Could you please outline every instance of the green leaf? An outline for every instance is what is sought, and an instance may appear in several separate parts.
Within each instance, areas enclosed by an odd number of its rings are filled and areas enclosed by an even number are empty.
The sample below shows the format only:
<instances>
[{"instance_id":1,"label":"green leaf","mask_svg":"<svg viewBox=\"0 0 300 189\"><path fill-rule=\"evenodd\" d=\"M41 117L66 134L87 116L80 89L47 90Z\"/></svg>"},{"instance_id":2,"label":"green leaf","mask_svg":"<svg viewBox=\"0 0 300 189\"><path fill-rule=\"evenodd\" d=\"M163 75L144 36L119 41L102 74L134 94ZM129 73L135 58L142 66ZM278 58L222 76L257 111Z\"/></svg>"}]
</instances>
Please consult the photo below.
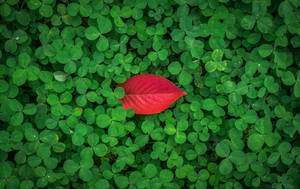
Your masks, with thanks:
<instances>
[{"instance_id":1,"label":"green leaf","mask_svg":"<svg viewBox=\"0 0 300 189\"><path fill-rule=\"evenodd\" d=\"M292 147L290 143L285 141L284 141L280 143L277 149L278 149L278 151L282 154L288 153L291 149Z\"/></svg>"},{"instance_id":2,"label":"green leaf","mask_svg":"<svg viewBox=\"0 0 300 189\"><path fill-rule=\"evenodd\" d=\"M161 44L161 40L158 36L154 36L153 41L153 42L152 46L155 51L159 51L160 50L162 45Z\"/></svg>"},{"instance_id":3,"label":"green leaf","mask_svg":"<svg viewBox=\"0 0 300 189\"><path fill-rule=\"evenodd\" d=\"M255 128L259 133L264 134L270 134L272 131L272 124L270 119L266 117L264 118L262 118L256 121L255 126Z\"/></svg>"},{"instance_id":4,"label":"green leaf","mask_svg":"<svg viewBox=\"0 0 300 189\"><path fill-rule=\"evenodd\" d=\"M270 147L274 146L279 142L281 138L279 134L277 133L271 133L265 136L265 143Z\"/></svg>"},{"instance_id":5,"label":"green leaf","mask_svg":"<svg viewBox=\"0 0 300 189\"><path fill-rule=\"evenodd\" d=\"M25 68L30 64L31 60L31 58L27 53L23 52L24 53L19 54L18 59L19 64L24 68Z\"/></svg>"},{"instance_id":6,"label":"green leaf","mask_svg":"<svg viewBox=\"0 0 300 189\"><path fill-rule=\"evenodd\" d=\"M49 157L45 159L44 158L44 163L48 169L55 169L56 168L58 163L58 159L57 158Z\"/></svg>"},{"instance_id":7,"label":"green leaf","mask_svg":"<svg viewBox=\"0 0 300 189\"><path fill-rule=\"evenodd\" d=\"M203 49L204 45L202 41L196 40L194 40L190 47L191 49L191 53L192 57L197 58L201 58L201 57L203 53Z\"/></svg>"},{"instance_id":8,"label":"green leaf","mask_svg":"<svg viewBox=\"0 0 300 189\"><path fill-rule=\"evenodd\" d=\"M255 133L251 135L250 135L247 142L248 147L253 151L259 151L261 150L263 145L264 145L264 136L256 133Z\"/></svg>"},{"instance_id":9,"label":"green leaf","mask_svg":"<svg viewBox=\"0 0 300 189\"><path fill-rule=\"evenodd\" d=\"M50 146L47 144L42 143L38 145L37 152L37 156L38 156L43 159L49 158L48 157L51 155Z\"/></svg>"},{"instance_id":10,"label":"green leaf","mask_svg":"<svg viewBox=\"0 0 300 189\"><path fill-rule=\"evenodd\" d=\"M100 157L104 157L108 152L108 147L104 144L97 144L97 145L93 147L94 153L95 151L96 156Z\"/></svg>"},{"instance_id":11,"label":"green leaf","mask_svg":"<svg viewBox=\"0 0 300 189\"><path fill-rule=\"evenodd\" d=\"M259 46L258 51L260 56L264 58L270 56L273 50L273 49L272 45L266 44L262 44L264 45Z\"/></svg>"},{"instance_id":12,"label":"green leaf","mask_svg":"<svg viewBox=\"0 0 300 189\"><path fill-rule=\"evenodd\" d=\"M267 163L271 164L275 164L279 159L280 157L280 153L276 152L273 152L268 158Z\"/></svg>"},{"instance_id":13,"label":"green leaf","mask_svg":"<svg viewBox=\"0 0 300 189\"><path fill-rule=\"evenodd\" d=\"M125 176L121 175L117 175L115 176L114 177L114 181L117 187L120 188L127 188L127 187L129 184L128 178Z\"/></svg>"},{"instance_id":14,"label":"green leaf","mask_svg":"<svg viewBox=\"0 0 300 189\"><path fill-rule=\"evenodd\" d=\"M274 54L275 55L274 58L274 62L275 62L277 67L280 68L285 69L291 65L293 64L293 56L291 52L279 52L275 51Z\"/></svg>"},{"instance_id":15,"label":"green leaf","mask_svg":"<svg viewBox=\"0 0 300 189\"><path fill-rule=\"evenodd\" d=\"M163 169L160 171L160 175L159 177L165 182L171 182L173 180L174 176L173 172L167 169Z\"/></svg>"},{"instance_id":16,"label":"green leaf","mask_svg":"<svg viewBox=\"0 0 300 189\"><path fill-rule=\"evenodd\" d=\"M96 45L97 50L101 51L99 52L106 51L109 47L109 42L107 38L103 36L101 36Z\"/></svg>"},{"instance_id":17,"label":"green leaf","mask_svg":"<svg viewBox=\"0 0 300 189\"><path fill-rule=\"evenodd\" d=\"M208 170L204 169L201 169L198 174L199 178L199 179L204 181L209 179L210 174L209 174Z\"/></svg>"},{"instance_id":18,"label":"green leaf","mask_svg":"<svg viewBox=\"0 0 300 189\"><path fill-rule=\"evenodd\" d=\"M110 32L112 29L112 24L110 20L111 19L109 19L106 17L99 15L97 18L98 28L101 34L104 34Z\"/></svg>"},{"instance_id":19,"label":"green leaf","mask_svg":"<svg viewBox=\"0 0 300 189\"><path fill-rule=\"evenodd\" d=\"M171 36L174 41L178 41L182 40L185 34L184 35L184 31L178 29L174 29L171 33Z\"/></svg>"},{"instance_id":20,"label":"green leaf","mask_svg":"<svg viewBox=\"0 0 300 189\"><path fill-rule=\"evenodd\" d=\"M256 18L260 18L262 17L266 14L267 10L267 5L269 5L265 2L259 1L260 0L255 0L253 1L252 2L252 13Z\"/></svg>"},{"instance_id":21,"label":"green leaf","mask_svg":"<svg viewBox=\"0 0 300 189\"><path fill-rule=\"evenodd\" d=\"M284 106L280 105L276 105L274 109L274 112L277 117L281 118L286 117L284 115L286 114L286 110Z\"/></svg>"},{"instance_id":22,"label":"green leaf","mask_svg":"<svg viewBox=\"0 0 300 189\"><path fill-rule=\"evenodd\" d=\"M230 152L230 149L228 143L224 140L220 142L216 145L216 154L219 156L224 158L229 156Z\"/></svg>"},{"instance_id":23,"label":"green leaf","mask_svg":"<svg viewBox=\"0 0 300 189\"><path fill-rule=\"evenodd\" d=\"M71 16L76 16L79 11L79 4L75 3L71 2L73 3L68 4L67 9L67 13Z\"/></svg>"},{"instance_id":24,"label":"green leaf","mask_svg":"<svg viewBox=\"0 0 300 189\"><path fill-rule=\"evenodd\" d=\"M63 93L60 95L60 103L68 103L72 101L72 96L70 92L67 91Z\"/></svg>"},{"instance_id":25,"label":"green leaf","mask_svg":"<svg viewBox=\"0 0 300 189\"><path fill-rule=\"evenodd\" d=\"M203 100L202 104L202 108L208 111L212 111L216 106L216 103L214 99L210 98L207 98Z\"/></svg>"},{"instance_id":26,"label":"green leaf","mask_svg":"<svg viewBox=\"0 0 300 189\"><path fill-rule=\"evenodd\" d=\"M80 167L79 164L72 160L66 160L63 165L63 168L67 174L72 175L74 175Z\"/></svg>"},{"instance_id":27,"label":"green leaf","mask_svg":"<svg viewBox=\"0 0 300 189\"><path fill-rule=\"evenodd\" d=\"M243 29L244 28L246 30L250 30L254 27L256 20L256 18L252 15L247 15L243 17L241 21L241 25Z\"/></svg>"},{"instance_id":28,"label":"green leaf","mask_svg":"<svg viewBox=\"0 0 300 189\"><path fill-rule=\"evenodd\" d=\"M224 92L229 93L231 93L236 90L236 84L234 82L230 81L225 81L223 84L223 86Z\"/></svg>"},{"instance_id":29,"label":"green leaf","mask_svg":"<svg viewBox=\"0 0 300 189\"><path fill-rule=\"evenodd\" d=\"M76 125L75 128L75 133L77 133L83 136L85 136L87 133L87 126L84 124L80 123Z\"/></svg>"},{"instance_id":30,"label":"green leaf","mask_svg":"<svg viewBox=\"0 0 300 189\"><path fill-rule=\"evenodd\" d=\"M232 152L231 153L229 157L229 158L233 164L234 163L237 166L247 166L248 162L247 156L246 155L243 151L237 150L236 150ZM241 148L242 150L242 147Z\"/></svg>"},{"instance_id":31,"label":"green leaf","mask_svg":"<svg viewBox=\"0 0 300 189\"><path fill-rule=\"evenodd\" d=\"M148 54L148 58L152 61L156 61L157 59L157 52L151 52Z\"/></svg>"},{"instance_id":32,"label":"green leaf","mask_svg":"<svg viewBox=\"0 0 300 189\"><path fill-rule=\"evenodd\" d=\"M159 141L164 139L165 135L162 128L157 128L153 130L150 134L151 138L154 140L155 140Z\"/></svg>"},{"instance_id":33,"label":"green leaf","mask_svg":"<svg viewBox=\"0 0 300 189\"><path fill-rule=\"evenodd\" d=\"M33 181L29 180L23 180L20 184L20 189L30 189L34 187L34 185Z\"/></svg>"},{"instance_id":34,"label":"green leaf","mask_svg":"<svg viewBox=\"0 0 300 189\"><path fill-rule=\"evenodd\" d=\"M164 128L164 132L168 135L174 135L176 133L176 129L174 125L170 124L167 124Z\"/></svg>"},{"instance_id":35,"label":"green leaf","mask_svg":"<svg viewBox=\"0 0 300 189\"><path fill-rule=\"evenodd\" d=\"M25 138L29 141L34 141L38 140L39 136L39 133L33 128L28 127L26 128L25 129L25 133L24 131Z\"/></svg>"},{"instance_id":36,"label":"green leaf","mask_svg":"<svg viewBox=\"0 0 300 189\"><path fill-rule=\"evenodd\" d=\"M47 99L47 103L51 105L51 106L54 105L58 104L59 102L59 98L54 94L49 94Z\"/></svg>"},{"instance_id":37,"label":"green leaf","mask_svg":"<svg viewBox=\"0 0 300 189\"><path fill-rule=\"evenodd\" d=\"M210 73L216 71L217 67L217 63L213 61L210 61L206 63L205 66L205 70Z\"/></svg>"},{"instance_id":38,"label":"green leaf","mask_svg":"<svg viewBox=\"0 0 300 189\"><path fill-rule=\"evenodd\" d=\"M125 6L121 9L121 13L120 16L124 18L130 18L132 14L132 10L129 6Z\"/></svg>"},{"instance_id":39,"label":"green leaf","mask_svg":"<svg viewBox=\"0 0 300 189\"><path fill-rule=\"evenodd\" d=\"M292 154L290 153L283 153L285 154L281 154L281 160L283 164L288 166L292 165L293 161L294 163L294 158Z\"/></svg>"},{"instance_id":40,"label":"green leaf","mask_svg":"<svg viewBox=\"0 0 300 189\"><path fill-rule=\"evenodd\" d=\"M213 60L216 61L222 61L222 60L224 53L223 51L219 49L215 49L212 53L212 55L211 55Z\"/></svg>"},{"instance_id":41,"label":"green leaf","mask_svg":"<svg viewBox=\"0 0 300 189\"><path fill-rule=\"evenodd\" d=\"M112 120L120 121L124 121L126 118L126 110L122 107L118 107L112 110Z\"/></svg>"},{"instance_id":42,"label":"green leaf","mask_svg":"<svg viewBox=\"0 0 300 189\"><path fill-rule=\"evenodd\" d=\"M2 93L6 92L9 88L9 87L8 83L4 80L0 79L0 87L1 85L0 89L0 93Z\"/></svg>"},{"instance_id":43,"label":"green leaf","mask_svg":"<svg viewBox=\"0 0 300 189\"><path fill-rule=\"evenodd\" d=\"M168 65L168 70L171 74L175 75L179 74L182 68L181 69L181 64L177 61L173 62L172 63Z\"/></svg>"},{"instance_id":44,"label":"green leaf","mask_svg":"<svg viewBox=\"0 0 300 189\"><path fill-rule=\"evenodd\" d=\"M197 35L197 36L199 35L201 37L208 37L210 34L210 29L212 28L208 27L208 24L202 23L204 24L199 24L199 27L197 31L196 29ZM192 32L190 31L186 32L189 34L189 32Z\"/></svg>"},{"instance_id":45,"label":"green leaf","mask_svg":"<svg viewBox=\"0 0 300 189\"><path fill-rule=\"evenodd\" d=\"M17 69L14 73L13 71L12 79L14 84L18 85L16 86L20 86L24 84L25 84L25 83L27 79L27 72L25 70L21 69Z\"/></svg>"},{"instance_id":46,"label":"green leaf","mask_svg":"<svg viewBox=\"0 0 300 189\"><path fill-rule=\"evenodd\" d=\"M10 123L14 126L20 126L22 123L24 119L24 116L22 112L18 112L14 114L10 119Z\"/></svg>"},{"instance_id":47,"label":"green leaf","mask_svg":"<svg viewBox=\"0 0 300 189\"><path fill-rule=\"evenodd\" d=\"M290 41L293 47L295 48L299 48L300 46L300 36L298 35L296 36L293 37L293 39L292 37Z\"/></svg>"},{"instance_id":48,"label":"green leaf","mask_svg":"<svg viewBox=\"0 0 300 189\"><path fill-rule=\"evenodd\" d=\"M247 42L251 44L251 45L256 44L260 41L261 37L261 33L254 33L256 32L249 34L247 37Z\"/></svg>"},{"instance_id":49,"label":"green leaf","mask_svg":"<svg viewBox=\"0 0 300 189\"><path fill-rule=\"evenodd\" d=\"M210 31L211 35L214 36L223 38L225 34L226 30L226 26L218 20L216 19L211 18L210 20L209 18L208 24Z\"/></svg>"},{"instance_id":50,"label":"green leaf","mask_svg":"<svg viewBox=\"0 0 300 189\"><path fill-rule=\"evenodd\" d=\"M186 134L183 132L177 132L175 136L175 142L179 144L182 144L186 142Z\"/></svg>"},{"instance_id":51,"label":"green leaf","mask_svg":"<svg viewBox=\"0 0 300 189\"><path fill-rule=\"evenodd\" d=\"M30 167L36 167L41 164L42 160L41 158L34 155L35 156L29 156L27 161Z\"/></svg>"},{"instance_id":52,"label":"green leaf","mask_svg":"<svg viewBox=\"0 0 300 189\"><path fill-rule=\"evenodd\" d=\"M192 19L188 16L184 16L180 18L179 23L181 24L179 24L181 29L185 31L189 31L192 30Z\"/></svg>"},{"instance_id":53,"label":"green leaf","mask_svg":"<svg viewBox=\"0 0 300 189\"><path fill-rule=\"evenodd\" d=\"M182 85L187 85L191 83L193 78L192 78L191 74L186 71L183 70L179 75L178 78L179 83Z\"/></svg>"},{"instance_id":54,"label":"green leaf","mask_svg":"<svg viewBox=\"0 0 300 189\"><path fill-rule=\"evenodd\" d=\"M142 131L146 134L150 134L152 130L153 130L155 125L154 126L154 122L150 120L147 120L143 122L141 126Z\"/></svg>"},{"instance_id":55,"label":"green leaf","mask_svg":"<svg viewBox=\"0 0 300 189\"><path fill-rule=\"evenodd\" d=\"M53 10L51 6L44 4L43 3L39 9L40 16L41 14L42 16L47 18L51 16L52 16L53 12Z\"/></svg>"},{"instance_id":56,"label":"green leaf","mask_svg":"<svg viewBox=\"0 0 300 189\"><path fill-rule=\"evenodd\" d=\"M242 96L237 94L238 93L233 92L235 93L231 93L229 96L229 102L233 105L237 105L241 104L243 99L242 100Z\"/></svg>"},{"instance_id":57,"label":"green leaf","mask_svg":"<svg viewBox=\"0 0 300 189\"><path fill-rule=\"evenodd\" d=\"M209 44L210 48L215 49L222 49L226 48L226 44L225 43L224 38L216 36L211 36L209 39Z\"/></svg>"},{"instance_id":58,"label":"green leaf","mask_svg":"<svg viewBox=\"0 0 300 189\"><path fill-rule=\"evenodd\" d=\"M17 45L15 40L9 39L11 40L7 40L4 45L4 48L6 52L13 53L17 50Z\"/></svg>"},{"instance_id":59,"label":"green leaf","mask_svg":"<svg viewBox=\"0 0 300 189\"><path fill-rule=\"evenodd\" d=\"M77 67L75 63L74 62L71 62L67 63L64 67L64 71L69 74L72 74L76 72Z\"/></svg>"},{"instance_id":60,"label":"green leaf","mask_svg":"<svg viewBox=\"0 0 300 189\"><path fill-rule=\"evenodd\" d=\"M147 178L151 178L154 177L157 173L157 169L155 165L150 163L148 164L147 164L144 170L145 174L145 175Z\"/></svg>"},{"instance_id":61,"label":"green leaf","mask_svg":"<svg viewBox=\"0 0 300 189\"><path fill-rule=\"evenodd\" d=\"M74 145L79 146L83 145L83 144L85 141L84 137L78 133L74 133L72 136L72 142Z\"/></svg>"},{"instance_id":62,"label":"green leaf","mask_svg":"<svg viewBox=\"0 0 300 189\"><path fill-rule=\"evenodd\" d=\"M13 38L14 36L15 41L17 44L21 44L25 43L28 39L28 35L27 34L24 30L20 29L16 30L13 34Z\"/></svg>"},{"instance_id":63,"label":"green leaf","mask_svg":"<svg viewBox=\"0 0 300 189\"><path fill-rule=\"evenodd\" d=\"M162 60L162 61L167 59L168 57L168 50L167 49L163 49L159 51L158 54L159 59Z\"/></svg>"},{"instance_id":64,"label":"green leaf","mask_svg":"<svg viewBox=\"0 0 300 189\"><path fill-rule=\"evenodd\" d=\"M220 164L219 166L219 170L222 175L228 175L232 172L233 166L229 159L223 159Z\"/></svg>"},{"instance_id":65,"label":"green leaf","mask_svg":"<svg viewBox=\"0 0 300 189\"><path fill-rule=\"evenodd\" d=\"M38 0L29 0L27 3L28 8L32 10L34 10L38 9L41 5L42 3Z\"/></svg>"},{"instance_id":66,"label":"green leaf","mask_svg":"<svg viewBox=\"0 0 300 189\"><path fill-rule=\"evenodd\" d=\"M177 124L177 130L180 131L184 131L188 129L188 125L189 125L187 120L179 120Z\"/></svg>"},{"instance_id":67,"label":"green leaf","mask_svg":"<svg viewBox=\"0 0 300 189\"><path fill-rule=\"evenodd\" d=\"M36 167L34 170L35 175L39 176L40 177L44 177L45 176L47 171L46 168L42 167L44 166L38 166L40 167Z\"/></svg>"},{"instance_id":68,"label":"green leaf","mask_svg":"<svg viewBox=\"0 0 300 189\"><path fill-rule=\"evenodd\" d=\"M248 110L245 115L241 116L243 117L245 122L248 123L254 123L256 122L258 118L257 113L253 110Z\"/></svg>"},{"instance_id":69,"label":"green leaf","mask_svg":"<svg viewBox=\"0 0 300 189\"><path fill-rule=\"evenodd\" d=\"M104 189L109 189L110 188L110 184L107 180L103 179L98 179L94 186L95 186L95 188L99 187L99 186Z\"/></svg>"},{"instance_id":70,"label":"green leaf","mask_svg":"<svg viewBox=\"0 0 300 189\"><path fill-rule=\"evenodd\" d=\"M25 26L29 25L30 21L30 16L28 12L24 10L20 10L22 11L16 12L16 19L18 23L24 26Z\"/></svg>"},{"instance_id":71,"label":"green leaf","mask_svg":"<svg viewBox=\"0 0 300 189\"><path fill-rule=\"evenodd\" d=\"M293 73L289 71L284 71L283 73L282 71L281 78L283 83L288 86L292 86L295 82L296 81L295 77Z\"/></svg>"},{"instance_id":72,"label":"green leaf","mask_svg":"<svg viewBox=\"0 0 300 189\"><path fill-rule=\"evenodd\" d=\"M271 30L273 26L273 22L271 17L261 17L263 18L259 18L257 22L257 26L259 30L263 33L269 33Z\"/></svg>"},{"instance_id":73,"label":"green leaf","mask_svg":"<svg viewBox=\"0 0 300 189\"><path fill-rule=\"evenodd\" d=\"M63 143L59 142L53 145L53 151L57 153L61 153L65 151L66 145Z\"/></svg>"},{"instance_id":74,"label":"green leaf","mask_svg":"<svg viewBox=\"0 0 300 189\"><path fill-rule=\"evenodd\" d=\"M114 96L115 94L116 98L120 99L124 97L125 93L125 92L124 88L120 87L117 87L114 91Z\"/></svg>"},{"instance_id":75,"label":"green leaf","mask_svg":"<svg viewBox=\"0 0 300 189\"><path fill-rule=\"evenodd\" d=\"M108 115L104 114L99 114L96 119L96 123L98 127L103 128L104 128L108 127L111 123L111 119Z\"/></svg>"},{"instance_id":76,"label":"green leaf","mask_svg":"<svg viewBox=\"0 0 300 189\"><path fill-rule=\"evenodd\" d=\"M8 17L9 16L11 12L11 8L10 7L7 3L4 3L0 6L0 10L1 16L6 17Z\"/></svg>"},{"instance_id":77,"label":"green leaf","mask_svg":"<svg viewBox=\"0 0 300 189\"><path fill-rule=\"evenodd\" d=\"M26 155L24 151L20 151L16 153L15 156L15 162L18 164L22 164L26 162Z\"/></svg>"},{"instance_id":78,"label":"green leaf","mask_svg":"<svg viewBox=\"0 0 300 189\"><path fill-rule=\"evenodd\" d=\"M220 117L225 116L225 111L223 110L224 109L218 106L216 106L216 107L213 111L213 115L217 117Z\"/></svg>"},{"instance_id":79,"label":"green leaf","mask_svg":"<svg viewBox=\"0 0 300 189\"><path fill-rule=\"evenodd\" d=\"M298 79L294 86L294 89L293 89L295 97L300 97L300 82Z\"/></svg>"},{"instance_id":80,"label":"green leaf","mask_svg":"<svg viewBox=\"0 0 300 189\"><path fill-rule=\"evenodd\" d=\"M89 26L85 31L85 37L89 40L96 40L100 35L100 33L97 28L93 26Z\"/></svg>"},{"instance_id":81,"label":"green leaf","mask_svg":"<svg viewBox=\"0 0 300 189\"><path fill-rule=\"evenodd\" d=\"M12 132L11 136L11 140L14 142L19 142L23 139L24 135L23 132L16 130Z\"/></svg>"},{"instance_id":82,"label":"green leaf","mask_svg":"<svg viewBox=\"0 0 300 189\"><path fill-rule=\"evenodd\" d=\"M81 16L85 17L89 17L92 13L92 7L88 4L80 4L79 11Z\"/></svg>"},{"instance_id":83,"label":"green leaf","mask_svg":"<svg viewBox=\"0 0 300 189\"><path fill-rule=\"evenodd\" d=\"M121 123L117 122L112 122L112 123L109 128L108 131L109 136L116 137L122 136L125 135L125 129Z\"/></svg>"}]
</instances>

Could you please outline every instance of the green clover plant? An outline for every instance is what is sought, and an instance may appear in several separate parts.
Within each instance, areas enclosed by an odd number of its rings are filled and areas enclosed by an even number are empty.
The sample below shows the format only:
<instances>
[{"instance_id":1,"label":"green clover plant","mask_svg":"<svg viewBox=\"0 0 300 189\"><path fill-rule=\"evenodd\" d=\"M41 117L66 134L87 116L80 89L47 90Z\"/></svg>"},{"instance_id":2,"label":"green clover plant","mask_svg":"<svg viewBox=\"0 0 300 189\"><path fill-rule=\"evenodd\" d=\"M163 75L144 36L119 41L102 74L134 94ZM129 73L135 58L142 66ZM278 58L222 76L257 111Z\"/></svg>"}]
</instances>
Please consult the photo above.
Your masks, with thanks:
<instances>
[{"instance_id":1,"label":"green clover plant","mask_svg":"<svg viewBox=\"0 0 300 189\"><path fill-rule=\"evenodd\" d=\"M94 189L127 188L167 188L171 189L188 188L202 189L207 188L262 188L291 189L300 187L300 110L300 0L271 1L267 0L243 0L239 1L221 0L66 0L0 0L0 167L0 188L14 189L47 188L90 188ZM136 115L133 109L123 109L120 99L126 95L125 90L117 85L138 74L153 74L165 77L188 93L159 114L147 115Z\"/></svg>"}]
</instances>

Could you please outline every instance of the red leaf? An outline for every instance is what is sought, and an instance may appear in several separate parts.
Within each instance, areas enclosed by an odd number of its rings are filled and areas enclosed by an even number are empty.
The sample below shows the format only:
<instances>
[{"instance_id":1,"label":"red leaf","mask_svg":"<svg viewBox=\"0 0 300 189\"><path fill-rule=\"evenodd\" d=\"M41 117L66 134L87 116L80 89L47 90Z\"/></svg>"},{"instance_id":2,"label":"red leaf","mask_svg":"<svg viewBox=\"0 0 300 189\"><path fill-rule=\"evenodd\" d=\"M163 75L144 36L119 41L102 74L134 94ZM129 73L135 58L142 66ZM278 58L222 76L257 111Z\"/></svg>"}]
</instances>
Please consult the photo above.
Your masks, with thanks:
<instances>
[{"instance_id":1,"label":"red leaf","mask_svg":"<svg viewBox=\"0 0 300 189\"><path fill-rule=\"evenodd\" d=\"M125 95L122 99L118 99L123 103L123 109L133 108L136 115L137 114L153 114L161 112L168 108L176 99L182 96L188 94L176 87L172 82L168 80L163 77L150 74L141 74L143 75L134 76L130 78L125 82L117 86L123 87L125 91Z\"/></svg>"}]
</instances>

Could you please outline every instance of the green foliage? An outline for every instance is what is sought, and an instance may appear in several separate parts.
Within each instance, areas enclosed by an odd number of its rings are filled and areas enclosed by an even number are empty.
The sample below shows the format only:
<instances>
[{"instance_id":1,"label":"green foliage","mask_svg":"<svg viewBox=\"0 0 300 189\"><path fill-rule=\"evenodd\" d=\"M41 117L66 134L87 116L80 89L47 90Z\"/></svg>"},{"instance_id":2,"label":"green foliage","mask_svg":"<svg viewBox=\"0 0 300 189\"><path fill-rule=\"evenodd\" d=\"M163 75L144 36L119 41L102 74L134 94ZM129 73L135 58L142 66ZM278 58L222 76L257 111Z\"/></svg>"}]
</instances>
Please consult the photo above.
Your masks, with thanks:
<instances>
[{"instance_id":1,"label":"green foliage","mask_svg":"<svg viewBox=\"0 0 300 189\"><path fill-rule=\"evenodd\" d=\"M0 61L0 188L58 188L104 188L168 188L172 189L187 188L277 188L300 188L300 145L299 141L300 127L300 37L299 0L272 1L268 0L244 0L240 1L218 0L70 0L37 0L0 0ZM154 115L135 115L133 109L125 110L119 100L125 96L125 89L116 86L132 76L151 73L165 77L188 94L175 102L165 111Z\"/></svg>"}]
</instances>

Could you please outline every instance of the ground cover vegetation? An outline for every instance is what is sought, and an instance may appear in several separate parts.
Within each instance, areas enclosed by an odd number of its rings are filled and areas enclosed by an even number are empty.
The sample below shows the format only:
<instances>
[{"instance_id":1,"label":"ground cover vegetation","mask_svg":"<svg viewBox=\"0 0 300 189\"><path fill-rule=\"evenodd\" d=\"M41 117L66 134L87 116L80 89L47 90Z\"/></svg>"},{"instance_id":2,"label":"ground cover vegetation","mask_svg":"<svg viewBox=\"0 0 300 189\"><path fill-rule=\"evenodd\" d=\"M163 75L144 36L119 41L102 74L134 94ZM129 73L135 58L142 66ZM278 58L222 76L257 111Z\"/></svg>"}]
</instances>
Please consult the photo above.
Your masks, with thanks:
<instances>
[{"instance_id":1,"label":"ground cover vegetation","mask_svg":"<svg viewBox=\"0 0 300 189\"><path fill-rule=\"evenodd\" d=\"M300 161L300 50L300 0L104 0L0 0L0 188L16 189L45 188L98 188L102 189L115 188L197 188L223 188L227 189L256 188L297 189L300 185L299 165ZM119 99L125 96L124 89L115 86L138 74L153 74L165 77L188 94L181 97L166 110L158 114L146 115L136 115L132 109L124 110Z\"/></svg>"}]
</instances>

